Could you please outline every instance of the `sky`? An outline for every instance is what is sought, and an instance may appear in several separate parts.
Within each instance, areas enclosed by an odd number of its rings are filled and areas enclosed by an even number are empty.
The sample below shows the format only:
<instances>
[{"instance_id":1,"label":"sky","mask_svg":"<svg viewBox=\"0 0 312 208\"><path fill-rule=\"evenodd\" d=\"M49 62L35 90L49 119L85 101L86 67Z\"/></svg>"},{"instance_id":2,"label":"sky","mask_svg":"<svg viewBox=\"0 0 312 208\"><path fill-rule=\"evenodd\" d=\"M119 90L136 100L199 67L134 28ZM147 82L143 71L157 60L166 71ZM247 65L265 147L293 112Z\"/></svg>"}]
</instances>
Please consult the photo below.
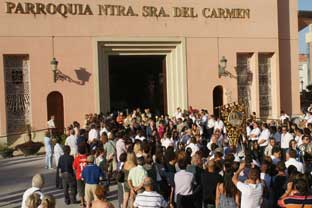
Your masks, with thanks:
<instances>
[{"instance_id":1,"label":"sky","mask_svg":"<svg viewBox=\"0 0 312 208\"><path fill-rule=\"evenodd\" d=\"M308 53L307 46L307 44L305 42L305 34L309 31L308 27L307 27L299 33L299 47L300 53ZM301 10L308 10L312 11L312 0L298 0L298 9Z\"/></svg>"}]
</instances>

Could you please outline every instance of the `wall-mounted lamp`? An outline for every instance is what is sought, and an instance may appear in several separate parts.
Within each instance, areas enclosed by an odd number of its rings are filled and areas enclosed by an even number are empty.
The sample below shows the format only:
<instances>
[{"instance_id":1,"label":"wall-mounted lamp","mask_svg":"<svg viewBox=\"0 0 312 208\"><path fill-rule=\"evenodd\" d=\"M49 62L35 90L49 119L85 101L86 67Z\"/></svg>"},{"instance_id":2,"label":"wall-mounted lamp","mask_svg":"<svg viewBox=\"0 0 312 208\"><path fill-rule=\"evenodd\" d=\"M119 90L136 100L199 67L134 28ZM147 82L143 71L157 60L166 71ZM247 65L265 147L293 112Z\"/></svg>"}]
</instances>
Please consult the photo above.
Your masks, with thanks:
<instances>
[{"instance_id":1,"label":"wall-mounted lamp","mask_svg":"<svg viewBox=\"0 0 312 208\"><path fill-rule=\"evenodd\" d=\"M57 74L58 66L58 62L55 57L53 57L50 63L51 65L51 69L53 73L53 78L55 83L57 80Z\"/></svg>"},{"instance_id":2,"label":"wall-mounted lamp","mask_svg":"<svg viewBox=\"0 0 312 208\"><path fill-rule=\"evenodd\" d=\"M223 77L221 76L225 76L225 77L229 75L229 73L230 72L226 71L227 64L227 60L223 55L218 66L218 70L219 78Z\"/></svg>"}]
</instances>

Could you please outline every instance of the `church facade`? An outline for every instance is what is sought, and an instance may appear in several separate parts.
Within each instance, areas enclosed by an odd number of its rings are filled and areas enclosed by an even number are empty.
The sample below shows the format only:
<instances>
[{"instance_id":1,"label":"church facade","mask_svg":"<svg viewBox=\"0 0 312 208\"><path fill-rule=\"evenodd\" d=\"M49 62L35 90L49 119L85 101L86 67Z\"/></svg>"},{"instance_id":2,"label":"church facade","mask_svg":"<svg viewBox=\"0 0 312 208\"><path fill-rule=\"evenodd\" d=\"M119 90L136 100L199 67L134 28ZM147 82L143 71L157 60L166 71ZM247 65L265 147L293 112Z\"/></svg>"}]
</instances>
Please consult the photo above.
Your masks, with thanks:
<instances>
[{"instance_id":1,"label":"church facade","mask_svg":"<svg viewBox=\"0 0 312 208\"><path fill-rule=\"evenodd\" d=\"M23 131L28 124L35 130L44 129L50 116L56 114L58 125L65 126L75 120L82 122L86 113L108 112L121 106L127 106L128 94L135 98L132 102L133 106L147 94L150 100L142 107L152 107L156 102L163 113L173 114L178 106L186 110L190 106L199 109L207 109L211 113L215 113L220 105L235 102L244 102L248 107L248 112L256 112L259 117L271 119L278 118L281 110L293 115L300 113L300 106L298 72L298 30L297 1L285 0L241 0L237 1L223 0L195 1L160 0L150 1L98 0L90 1L82 0L76 1L64 0L55 2L38 0L23 1L19 0L0 1L0 98L0 136ZM123 77L123 67L130 65L132 58L145 59L144 65L137 78ZM145 84L132 89L131 83L136 82ZM115 88L128 81L130 84L119 90ZM153 62L149 57L159 58L159 62ZM141 66L137 64L130 69L134 71ZM143 67L152 69L145 73ZM124 66L120 66L118 62L125 62ZM152 97L162 97L156 101ZM159 69L159 73L150 74Z\"/></svg>"}]
</instances>

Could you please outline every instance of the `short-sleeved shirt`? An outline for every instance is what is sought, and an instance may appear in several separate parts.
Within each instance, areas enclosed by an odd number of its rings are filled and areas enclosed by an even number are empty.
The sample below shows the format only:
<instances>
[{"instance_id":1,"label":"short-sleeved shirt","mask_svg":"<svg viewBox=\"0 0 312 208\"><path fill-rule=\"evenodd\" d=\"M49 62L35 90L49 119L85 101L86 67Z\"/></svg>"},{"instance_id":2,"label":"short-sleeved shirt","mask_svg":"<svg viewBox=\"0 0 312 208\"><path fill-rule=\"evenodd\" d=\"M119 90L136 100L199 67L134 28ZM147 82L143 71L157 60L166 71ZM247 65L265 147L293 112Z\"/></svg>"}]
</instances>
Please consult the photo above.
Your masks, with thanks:
<instances>
[{"instance_id":1,"label":"short-sleeved shirt","mask_svg":"<svg viewBox=\"0 0 312 208\"><path fill-rule=\"evenodd\" d=\"M264 147L268 145L268 143L270 135L270 131L268 129L264 129L261 133L259 137L259 141L263 139L264 141L265 139L265 142L259 145L262 147Z\"/></svg>"},{"instance_id":2,"label":"short-sleeved shirt","mask_svg":"<svg viewBox=\"0 0 312 208\"><path fill-rule=\"evenodd\" d=\"M84 155L79 154L79 155L75 157L73 165L73 167L76 173L76 179L79 180L81 179L81 175L84 168L87 164L86 159L87 161L87 155L84 154Z\"/></svg>"},{"instance_id":3,"label":"short-sleeved shirt","mask_svg":"<svg viewBox=\"0 0 312 208\"><path fill-rule=\"evenodd\" d=\"M108 140L103 146L103 147L106 152L106 159L108 160L111 154L112 155L116 154L116 147L115 143L111 140Z\"/></svg>"},{"instance_id":4,"label":"short-sleeved shirt","mask_svg":"<svg viewBox=\"0 0 312 208\"><path fill-rule=\"evenodd\" d=\"M254 135L257 136L249 139L253 141L260 139L258 138L261 132L259 128L254 128L250 133L250 135Z\"/></svg>"},{"instance_id":5,"label":"short-sleeved shirt","mask_svg":"<svg viewBox=\"0 0 312 208\"><path fill-rule=\"evenodd\" d=\"M94 139L98 139L99 135L97 130L95 129L91 129L88 134L88 142L92 142Z\"/></svg>"},{"instance_id":6,"label":"short-sleeved shirt","mask_svg":"<svg viewBox=\"0 0 312 208\"><path fill-rule=\"evenodd\" d=\"M58 167L59 169L60 167L61 173L65 173L66 172L72 174L74 173L73 168L73 164L74 160L73 156L66 154L65 154L61 156L59 160Z\"/></svg>"},{"instance_id":7,"label":"short-sleeved shirt","mask_svg":"<svg viewBox=\"0 0 312 208\"><path fill-rule=\"evenodd\" d=\"M304 196L303 196L296 195L287 197L283 200L284 202L285 208L303 208L301 207L307 208L311 208L312 206L312 195ZM279 200L278 203L281 207L282 203L282 200ZM303 205L304 203L304 207Z\"/></svg>"},{"instance_id":8,"label":"short-sleeved shirt","mask_svg":"<svg viewBox=\"0 0 312 208\"><path fill-rule=\"evenodd\" d=\"M292 133L291 135L288 131L286 134L281 134L281 148L284 149L288 149L289 147L289 142L293 139L294 139L292 135Z\"/></svg>"},{"instance_id":9,"label":"short-sleeved shirt","mask_svg":"<svg viewBox=\"0 0 312 208\"><path fill-rule=\"evenodd\" d=\"M77 137L75 135L71 135L67 137L65 142L65 146L66 145L70 146L70 155L76 155L77 153L77 148L78 150L77 143Z\"/></svg>"},{"instance_id":10,"label":"short-sleeved shirt","mask_svg":"<svg viewBox=\"0 0 312 208\"><path fill-rule=\"evenodd\" d=\"M82 177L84 180L86 184L98 184L100 179L100 177L102 177L104 176L102 170L97 166L93 164L89 164L83 169L82 173Z\"/></svg>"},{"instance_id":11,"label":"short-sleeved shirt","mask_svg":"<svg viewBox=\"0 0 312 208\"><path fill-rule=\"evenodd\" d=\"M262 203L263 187L263 186L261 183L257 184L246 184L239 181L237 184L237 187L238 189L241 193L241 208L260 208Z\"/></svg>"},{"instance_id":12,"label":"short-sleeved shirt","mask_svg":"<svg viewBox=\"0 0 312 208\"><path fill-rule=\"evenodd\" d=\"M22 199L22 206L20 207L25 208L27 208L26 203L26 202L28 198L31 194L36 193L40 195L40 199L42 200L43 199L43 195L40 189L36 187L32 187L28 189L24 192Z\"/></svg>"},{"instance_id":13,"label":"short-sleeved shirt","mask_svg":"<svg viewBox=\"0 0 312 208\"><path fill-rule=\"evenodd\" d=\"M128 177L128 180L131 180L133 186L136 187L142 184L145 177L147 177L147 171L143 168L144 167L139 165L135 167L131 169L130 169Z\"/></svg>"},{"instance_id":14,"label":"short-sleeved shirt","mask_svg":"<svg viewBox=\"0 0 312 208\"><path fill-rule=\"evenodd\" d=\"M286 168L287 168L292 165L295 166L298 172L304 173L304 168L303 163L300 162L293 158L289 158L285 163Z\"/></svg>"},{"instance_id":15,"label":"short-sleeved shirt","mask_svg":"<svg viewBox=\"0 0 312 208\"><path fill-rule=\"evenodd\" d=\"M192 195L193 194L192 187L193 189L192 185L194 180L194 175L191 173L184 170L180 170L179 172L175 173L174 179L175 185L175 202L178 194L186 196L188 195Z\"/></svg>"},{"instance_id":16,"label":"short-sleeved shirt","mask_svg":"<svg viewBox=\"0 0 312 208\"><path fill-rule=\"evenodd\" d=\"M150 207L155 208L159 208L163 207L164 208L168 206L168 204L160 194L154 191L149 192L145 191L143 193L139 193L136 197L134 203L134 207L143 208Z\"/></svg>"},{"instance_id":17,"label":"short-sleeved shirt","mask_svg":"<svg viewBox=\"0 0 312 208\"><path fill-rule=\"evenodd\" d=\"M126 153L127 151L126 146L124 140L120 138L120 139L117 140L116 145L116 152L117 160L120 161L119 158L122 153Z\"/></svg>"}]
</instances>

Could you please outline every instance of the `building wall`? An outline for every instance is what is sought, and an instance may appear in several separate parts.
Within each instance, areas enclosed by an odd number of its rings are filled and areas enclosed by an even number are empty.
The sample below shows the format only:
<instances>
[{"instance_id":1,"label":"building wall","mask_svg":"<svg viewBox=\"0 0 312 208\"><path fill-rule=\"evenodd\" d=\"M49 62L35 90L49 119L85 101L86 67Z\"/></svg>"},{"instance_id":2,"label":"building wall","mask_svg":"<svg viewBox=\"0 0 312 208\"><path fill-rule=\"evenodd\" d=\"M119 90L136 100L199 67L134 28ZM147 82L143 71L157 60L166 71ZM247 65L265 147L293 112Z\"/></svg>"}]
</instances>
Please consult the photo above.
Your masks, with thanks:
<instances>
[{"instance_id":1,"label":"building wall","mask_svg":"<svg viewBox=\"0 0 312 208\"><path fill-rule=\"evenodd\" d=\"M297 1L285 0L278 0L278 4L279 34L279 48L280 54L279 58L280 62L280 88L283 89L283 93L281 93L281 109L290 114L296 115L300 113L300 102L298 78L299 77L297 67L298 69L298 60L297 56L298 52L298 26L297 5Z\"/></svg>"},{"instance_id":2,"label":"building wall","mask_svg":"<svg viewBox=\"0 0 312 208\"><path fill-rule=\"evenodd\" d=\"M63 94L64 100L65 126L74 120L82 122L84 113L96 112L95 91L95 76L94 53L95 47L91 39L98 37L139 38L184 38L186 42L186 59L188 104L196 108L208 108L209 112L213 112L212 99L212 90L217 85L223 85L226 96L224 94L224 103L237 101L236 79L227 77L218 78L218 63L221 57L225 56L228 61L227 70L235 75L236 53L253 53L251 70L253 71L252 98L252 111L259 113L258 76L258 53L272 53L272 82L277 84L272 86L273 108L273 117L277 117L281 105L289 113L297 113L299 105L298 83L290 78L297 74L297 37L295 24L297 11L294 3L289 2L289 7L284 7L284 1L258 0L251 1L247 0L232 1L228 0L215 0L195 2L154 0L146 2L118 0L105 2L99 0L91 1L82 0L76 1L63 0L64 3L74 3L89 4L95 15L69 16L65 18L58 14L53 15L7 14L5 9L6 1L0 0L0 55L7 54L29 54L30 60L32 125L36 129L45 128L47 119L46 98L51 91L58 91ZM76 80L75 69L84 68L91 74L89 81L83 85L62 81L54 83L50 66L50 62L52 58L52 36L54 36L54 54L59 62L59 69L65 74ZM250 19L242 19L204 18L200 12L202 8L250 8ZM123 16L101 16L97 14L97 4L112 4L130 6L140 15L127 17ZM158 8L163 7L171 17L143 17L140 11L143 6L154 6ZM198 11L198 18L172 17L172 7L191 7ZM0 135L6 134L5 99L0 99ZM5 98L4 82L0 81L0 96ZM3 61L0 57L0 80L3 80ZM281 21L282 17L290 21ZM29 2L43 2L31 0ZM20 2L15 0L9 2ZM288 80L286 85L284 80Z\"/></svg>"}]
</instances>

